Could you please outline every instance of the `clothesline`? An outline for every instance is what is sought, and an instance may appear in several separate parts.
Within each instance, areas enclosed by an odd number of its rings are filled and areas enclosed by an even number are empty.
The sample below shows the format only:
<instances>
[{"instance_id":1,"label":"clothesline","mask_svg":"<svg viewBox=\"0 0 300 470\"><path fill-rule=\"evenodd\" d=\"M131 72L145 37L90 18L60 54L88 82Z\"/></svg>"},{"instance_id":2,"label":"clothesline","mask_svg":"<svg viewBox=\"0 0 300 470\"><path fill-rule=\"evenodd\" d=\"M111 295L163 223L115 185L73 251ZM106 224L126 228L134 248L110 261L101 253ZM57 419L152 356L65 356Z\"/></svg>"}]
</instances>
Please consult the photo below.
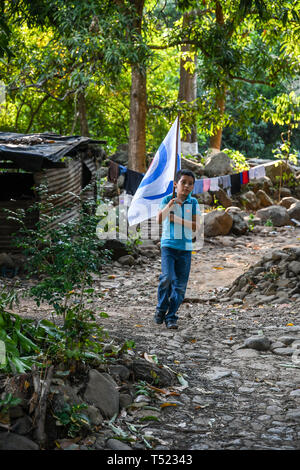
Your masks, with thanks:
<instances>
[{"instance_id":1,"label":"clothesline","mask_svg":"<svg viewBox=\"0 0 300 470\"><path fill-rule=\"evenodd\" d=\"M193 193L195 195L210 191L214 192L219 190L221 186L224 190L226 189L229 196L233 194L239 193L243 184L247 184L250 180L263 177L266 175L265 165L261 164L248 170L245 170L235 174L219 176L210 178L206 178L196 179L195 181ZM129 169L127 167L112 161L110 161L108 172L108 180L116 185L119 175L125 174L124 189L127 194L134 195L144 176L144 173L140 173Z\"/></svg>"}]
</instances>

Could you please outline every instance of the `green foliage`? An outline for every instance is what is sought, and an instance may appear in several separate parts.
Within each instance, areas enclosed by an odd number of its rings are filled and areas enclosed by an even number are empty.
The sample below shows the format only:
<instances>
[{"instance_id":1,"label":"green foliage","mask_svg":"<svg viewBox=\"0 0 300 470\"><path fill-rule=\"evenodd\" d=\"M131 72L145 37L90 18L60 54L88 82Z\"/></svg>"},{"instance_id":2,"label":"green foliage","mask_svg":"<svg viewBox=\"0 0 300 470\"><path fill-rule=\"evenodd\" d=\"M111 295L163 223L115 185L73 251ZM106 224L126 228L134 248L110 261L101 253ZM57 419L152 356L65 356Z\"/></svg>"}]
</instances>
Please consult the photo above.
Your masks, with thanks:
<instances>
[{"instance_id":1,"label":"green foliage","mask_svg":"<svg viewBox=\"0 0 300 470\"><path fill-rule=\"evenodd\" d=\"M12 397L14 396L10 393L6 393L4 397L1 399L0 400L0 415L2 414L4 415L8 412L9 408L16 406L21 403L22 400L20 398Z\"/></svg>"},{"instance_id":2,"label":"green foliage","mask_svg":"<svg viewBox=\"0 0 300 470\"><path fill-rule=\"evenodd\" d=\"M250 169L249 168L249 166L246 160L246 158L242 153L237 150L233 150L226 148L222 150L222 151L228 155L231 160L232 158L234 165L235 169L239 172Z\"/></svg>"},{"instance_id":3,"label":"green foliage","mask_svg":"<svg viewBox=\"0 0 300 470\"><path fill-rule=\"evenodd\" d=\"M38 191L40 196L40 201L32 205L27 211L38 210L40 215L35 229L28 229L24 221L25 211L8 211L8 217L20 223L20 229L18 235L15 239L18 247L22 248L27 259L27 271L28 277L37 277L35 284L24 294L33 298L38 306L44 301L53 307L55 314L63 317L63 326L58 328L52 323L45 320L39 323L36 329L30 328L31 335L43 344L43 350L51 359L73 361L103 360L102 348L101 343L104 336L103 329L98 323L98 319L108 315L93 306L94 300L100 296L93 287L93 273L99 273L103 264L109 262L109 251L101 249L103 243L96 235L96 228L100 218L95 215L96 205L93 201L82 201L83 194L77 197L73 194L72 208L74 209L74 198L78 208L78 217L74 217L66 223L61 221L62 214L66 215L68 209L54 203L60 199L61 195L49 195L46 187L40 187ZM27 346L29 352L38 346L23 338L17 332L23 347Z\"/></svg>"},{"instance_id":4,"label":"green foliage","mask_svg":"<svg viewBox=\"0 0 300 470\"><path fill-rule=\"evenodd\" d=\"M265 221L265 226L268 227L273 227L274 226L272 220L271 219L267 219L266 223Z\"/></svg>"},{"instance_id":5,"label":"green foliage","mask_svg":"<svg viewBox=\"0 0 300 470\"><path fill-rule=\"evenodd\" d=\"M38 362L37 357L40 352L40 348L36 341L31 337L31 320L22 318L18 315L7 311L7 308L12 308L13 303L16 302L17 298L15 292L3 289L0 294L0 340L4 345L2 353L4 353L4 357L1 356L0 369L8 372L17 373L23 373L31 369L33 363Z\"/></svg>"},{"instance_id":6,"label":"green foliage","mask_svg":"<svg viewBox=\"0 0 300 470\"><path fill-rule=\"evenodd\" d=\"M63 408L60 412L57 412L54 416L57 420L56 424L59 426L64 426L67 430L67 435L72 438L80 435L84 429L88 429L90 426L90 421L87 415L81 411L88 407L87 404L71 405L66 402Z\"/></svg>"}]
</instances>

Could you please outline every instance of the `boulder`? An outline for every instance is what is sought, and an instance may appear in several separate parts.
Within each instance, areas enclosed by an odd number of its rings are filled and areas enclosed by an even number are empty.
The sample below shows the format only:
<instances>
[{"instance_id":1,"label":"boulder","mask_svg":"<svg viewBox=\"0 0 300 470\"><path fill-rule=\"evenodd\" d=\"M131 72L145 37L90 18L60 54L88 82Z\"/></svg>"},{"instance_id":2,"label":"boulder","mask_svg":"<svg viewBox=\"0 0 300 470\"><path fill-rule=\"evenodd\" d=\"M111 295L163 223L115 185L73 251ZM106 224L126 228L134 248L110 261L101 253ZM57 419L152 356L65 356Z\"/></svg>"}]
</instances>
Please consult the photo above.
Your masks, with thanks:
<instances>
[{"instance_id":1,"label":"boulder","mask_svg":"<svg viewBox=\"0 0 300 470\"><path fill-rule=\"evenodd\" d=\"M251 190L256 193L258 190L262 190L268 193L270 192L272 185L272 183L269 177L265 176L260 178L255 178L251 179L247 185L249 190Z\"/></svg>"},{"instance_id":2,"label":"boulder","mask_svg":"<svg viewBox=\"0 0 300 470\"><path fill-rule=\"evenodd\" d=\"M290 197L283 197L280 202L279 205L285 207L287 209L289 209L293 203L300 202L298 199L288 196Z\"/></svg>"},{"instance_id":3,"label":"boulder","mask_svg":"<svg viewBox=\"0 0 300 470\"><path fill-rule=\"evenodd\" d=\"M183 169L187 169L193 171L193 172L196 176L197 177L203 176L204 172L204 165L203 165L200 163L190 159L183 157L181 157L181 168Z\"/></svg>"},{"instance_id":4,"label":"boulder","mask_svg":"<svg viewBox=\"0 0 300 470\"><path fill-rule=\"evenodd\" d=\"M244 342L243 346L244 348L248 348L255 349L261 351L265 351L269 350L271 345L271 341L266 337L262 335L257 335L247 338Z\"/></svg>"},{"instance_id":5,"label":"boulder","mask_svg":"<svg viewBox=\"0 0 300 470\"><path fill-rule=\"evenodd\" d=\"M215 210L208 213L204 214L204 237L214 237L220 235L227 235L230 231L232 227L233 223L233 219L231 215L224 210Z\"/></svg>"},{"instance_id":6,"label":"boulder","mask_svg":"<svg viewBox=\"0 0 300 470\"><path fill-rule=\"evenodd\" d=\"M213 203L213 199L212 195L208 192L204 192L204 193L197 194L196 196L199 203L199 204L203 204L208 206L212 204Z\"/></svg>"},{"instance_id":7,"label":"boulder","mask_svg":"<svg viewBox=\"0 0 300 470\"><path fill-rule=\"evenodd\" d=\"M100 411L102 415L108 418L112 418L115 414L119 412L119 394L116 383L115 385L112 380L108 380L106 376L93 368L89 373L89 379L84 395L84 401L92 405L97 407Z\"/></svg>"},{"instance_id":8,"label":"boulder","mask_svg":"<svg viewBox=\"0 0 300 470\"><path fill-rule=\"evenodd\" d=\"M265 165L266 175L268 177L269 177L272 183L279 183L281 174L283 174L287 176L287 177L291 177L291 175L295 175L295 173L293 169L289 164L282 161L274 161L274 163L272 164Z\"/></svg>"},{"instance_id":9,"label":"boulder","mask_svg":"<svg viewBox=\"0 0 300 470\"><path fill-rule=\"evenodd\" d=\"M34 442L28 438L24 436L11 432L0 432L0 450L39 450L39 446Z\"/></svg>"},{"instance_id":10,"label":"boulder","mask_svg":"<svg viewBox=\"0 0 300 470\"><path fill-rule=\"evenodd\" d=\"M300 223L300 201L296 201L298 202L293 203L287 210L289 216L291 220L294 219L298 222Z\"/></svg>"},{"instance_id":11,"label":"boulder","mask_svg":"<svg viewBox=\"0 0 300 470\"><path fill-rule=\"evenodd\" d=\"M111 251L111 256L112 260L117 260L122 257L128 255L128 248L124 239L124 241L117 239L107 239L103 245L102 244L101 250L106 249Z\"/></svg>"},{"instance_id":12,"label":"boulder","mask_svg":"<svg viewBox=\"0 0 300 470\"><path fill-rule=\"evenodd\" d=\"M232 161L225 152L219 152L218 153L210 154L205 163L204 170L204 174L210 177L226 175L232 173L234 169L234 165Z\"/></svg>"},{"instance_id":13,"label":"boulder","mask_svg":"<svg viewBox=\"0 0 300 470\"><path fill-rule=\"evenodd\" d=\"M215 196L219 202L223 207L227 208L233 205L233 201L232 200L222 188L221 188L213 194L215 195Z\"/></svg>"},{"instance_id":14,"label":"boulder","mask_svg":"<svg viewBox=\"0 0 300 470\"><path fill-rule=\"evenodd\" d=\"M256 197L258 205L259 208L263 208L268 207L275 204L274 203L273 200L267 195L265 191L260 189L256 193Z\"/></svg>"},{"instance_id":15,"label":"boulder","mask_svg":"<svg viewBox=\"0 0 300 470\"><path fill-rule=\"evenodd\" d=\"M281 206L273 205L266 208L258 210L256 214L256 216L260 218L263 224L264 223L268 221L266 220L271 220L274 226L278 227L280 226L289 225L291 221L288 213L286 208Z\"/></svg>"},{"instance_id":16,"label":"boulder","mask_svg":"<svg viewBox=\"0 0 300 470\"><path fill-rule=\"evenodd\" d=\"M242 203L246 210L252 210L254 211L258 209L258 201L254 192L252 191L248 191L245 193L241 194L240 199Z\"/></svg>"},{"instance_id":17,"label":"boulder","mask_svg":"<svg viewBox=\"0 0 300 470\"><path fill-rule=\"evenodd\" d=\"M239 208L231 206L224 211L227 213L232 217L233 221L232 227L231 230L234 235L241 235L245 234L248 230L248 225L244 219L244 215L243 211Z\"/></svg>"}]
</instances>

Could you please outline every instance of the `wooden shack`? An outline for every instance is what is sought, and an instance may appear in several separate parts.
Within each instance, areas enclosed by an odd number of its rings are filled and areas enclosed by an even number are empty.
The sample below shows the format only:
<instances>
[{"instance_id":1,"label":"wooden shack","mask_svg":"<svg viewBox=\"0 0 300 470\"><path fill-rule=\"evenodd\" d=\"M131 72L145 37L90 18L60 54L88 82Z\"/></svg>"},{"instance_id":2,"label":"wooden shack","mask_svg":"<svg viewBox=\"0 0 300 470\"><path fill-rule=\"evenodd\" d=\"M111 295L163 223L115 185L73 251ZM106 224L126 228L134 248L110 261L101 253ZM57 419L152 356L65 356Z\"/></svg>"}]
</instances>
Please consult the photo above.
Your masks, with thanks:
<instances>
[{"instance_id":1,"label":"wooden shack","mask_svg":"<svg viewBox=\"0 0 300 470\"><path fill-rule=\"evenodd\" d=\"M37 199L37 193L35 189L42 183L47 185L49 194L60 194L65 193L63 197L56 199L54 203L59 205L71 203L73 199L72 211L65 214L66 221L75 216L78 210L78 203L76 203L76 197L87 184L92 188L84 197L96 197L96 172L99 162L103 157L104 152L101 145L106 142L79 136L63 136L47 133L26 135L13 133L0 132L0 252L11 252L16 250L12 247L12 234L17 231L17 226L12 221L8 221L3 208L15 210L19 208L25 209L32 205ZM32 229L39 218L39 214L31 212L26 216L26 225Z\"/></svg>"}]
</instances>

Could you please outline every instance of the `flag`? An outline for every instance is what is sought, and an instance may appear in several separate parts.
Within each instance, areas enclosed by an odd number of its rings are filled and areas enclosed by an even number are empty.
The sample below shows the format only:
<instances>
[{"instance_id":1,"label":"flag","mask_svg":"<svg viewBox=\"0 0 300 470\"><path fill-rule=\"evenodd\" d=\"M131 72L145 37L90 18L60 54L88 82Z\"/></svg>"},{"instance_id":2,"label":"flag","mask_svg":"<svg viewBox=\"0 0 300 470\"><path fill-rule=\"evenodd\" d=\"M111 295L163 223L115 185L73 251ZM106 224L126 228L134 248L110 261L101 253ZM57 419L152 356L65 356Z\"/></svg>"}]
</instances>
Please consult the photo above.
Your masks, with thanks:
<instances>
[{"instance_id":1,"label":"flag","mask_svg":"<svg viewBox=\"0 0 300 470\"><path fill-rule=\"evenodd\" d=\"M130 226L134 225L155 216L158 212L161 200L166 196L171 194L173 190L173 185L175 166L175 162L177 157L177 170L180 170L180 156L181 152L180 143L180 127L178 122L178 134L177 131L177 123L179 118L177 117L174 123L157 151L151 164L148 170L144 176L131 202L128 212L128 221ZM175 159L176 147L177 140L177 156Z\"/></svg>"}]
</instances>

